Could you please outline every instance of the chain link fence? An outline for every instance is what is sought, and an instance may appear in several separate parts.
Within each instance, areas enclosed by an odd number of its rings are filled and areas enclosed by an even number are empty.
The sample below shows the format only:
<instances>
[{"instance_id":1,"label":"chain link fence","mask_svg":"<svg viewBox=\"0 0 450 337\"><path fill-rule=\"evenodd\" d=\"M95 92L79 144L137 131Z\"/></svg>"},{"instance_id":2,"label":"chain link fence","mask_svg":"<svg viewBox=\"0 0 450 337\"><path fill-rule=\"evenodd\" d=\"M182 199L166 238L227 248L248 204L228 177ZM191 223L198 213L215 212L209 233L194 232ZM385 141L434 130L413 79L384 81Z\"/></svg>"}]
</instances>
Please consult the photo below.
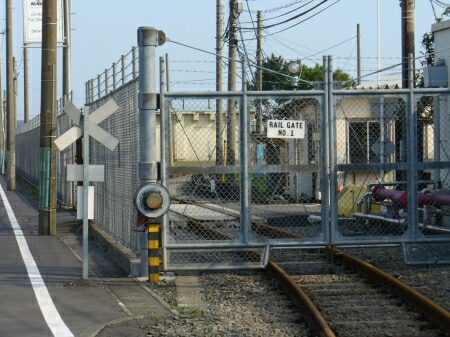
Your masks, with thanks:
<instances>
[{"instance_id":1,"label":"chain link fence","mask_svg":"<svg viewBox=\"0 0 450 337\"><path fill-rule=\"evenodd\" d=\"M136 229L136 211L134 205L134 196L139 187L138 167L139 157L139 131L138 94L138 80L132 80L117 90L89 104L88 107L91 113L104 104L111 98L118 104L119 110L98 125L120 141L115 151L111 151L91 137L90 144L90 154L91 164L98 165L104 165L105 171L105 182L94 182L95 194L95 210L94 217L95 221L117 240L134 251L138 252L139 246Z\"/></svg>"},{"instance_id":2,"label":"chain link fence","mask_svg":"<svg viewBox=\"0 0 450 337\"><path fill-rule=\"evenodd\" d=\"M25 124L19 126L16 131L16 165L17 175L35 187L39 188L40 170L40 116L38 115ZM75 145L71 145L63 151L58 152L57 163L57 198L59 203L66 207L72 208L76 206L76 196L75 192L76 186L71 182L67 182L67 165L74 163L75 157ZM70 120L62 110L62 103L58 104L57 127L57 136L61 135L71 127Z\"/></svg>"},{"instance_id":3,"label":"chain link fence","mask_svg":"<svg viewBox=\"0 0 450 337\"><path fill-rule=\"evenodd\" d=\"M404 243L406 257L417 258L417 251L407 245L450 241L450 128L448 90L417 89L373 90L336 90L327 85L321 90L282 92L168 92L163 95L163 112L157 114L157 161L166 161L168 186L172 201L169 214L163 222L164 267L169 269L260 268L267 262L270 247L282 247L326 245ZM117 240L137 253L139 249L138 235L134 230L137 216L134 206L134 195L140 184L138 173L139 151L139 123L137 61L134 49L111 68L86 84L87 106L91 113L112 97L120 109L99 126L119 140L119 146L113 153L94 140L90 140L91 164L105 165L105 182L95 182L95 221ZM17 130L17 173L36 186L39 180L39 116ZM63 204L74 206L76 198L73 183L66 183L66 166L74 161L75 151L73 145L59 154L58 171L58 197ZM58 135L70 128L68 117L61 113L58 118ZM160 159L160 138L168 156ZM160 133L161 118L165 118L168 127Z\"/></svg>"}]
</instances>

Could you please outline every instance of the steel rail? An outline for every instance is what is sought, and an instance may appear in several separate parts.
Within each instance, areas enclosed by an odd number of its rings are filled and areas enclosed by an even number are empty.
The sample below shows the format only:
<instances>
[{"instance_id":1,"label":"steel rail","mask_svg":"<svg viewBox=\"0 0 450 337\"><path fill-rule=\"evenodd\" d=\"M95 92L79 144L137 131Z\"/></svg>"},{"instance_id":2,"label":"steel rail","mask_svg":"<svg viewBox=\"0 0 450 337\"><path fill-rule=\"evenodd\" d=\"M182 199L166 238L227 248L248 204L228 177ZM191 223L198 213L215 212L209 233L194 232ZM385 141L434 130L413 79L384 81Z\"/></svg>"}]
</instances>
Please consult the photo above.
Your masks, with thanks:
<instances>
[{"instance_id":1,"label":"steel rail","mask_svg":"<svg viewBox=\"0 0 450 337\"><path fill-rule=\"evenodd\" d=\"M374 281L383 286L387 286L391 291L407 302L413 305L415 309L421 312L431 321L435 323L446 331L450 331L450 312L431 299L387 273L369 263L335 248L336 247L327 247L326 251L334 256L337 260L360 273L369 276ZM276 262L269 260L266 271L277 278L278 281L285 286L288 291L291 301L302 308L306 311L305 315L311 328L321 337L336 337L336 335L327 322L325 318L309 297L299 285ZM230 238L227 235L215 229L213 229L198 221L193 221L194 226L202 226L199 232L208 233L225 240ZM213 209L227 215L235 217L237 216L223 210ZM293 235L298 234L283 230ZM275 228L267 224L267 227Z\"/></svg>"},{"instance_id":2,"label":"steel rail","mask_svg":"<svg viewBox=\"0 0 450 337\"><path fill-rule=\"evenodd\" d=\"M284 285L289 292L291 301L302 308L306 311L305 316L306 316L311 328L321 337L336 337L336 335L329 325L320 311L315 305L310 298L304 291L278 264L271 260L270 260L267 267L268 272L276 277L280 283Z\"/></svg>"},{"instance_id":3,"label":"steel rail","mask_svg":"<svg viewBox=\"0 0 450 337\"><path fill-rule=\"evenodd\" d=\"M277 279L288 291L288 296L293 303L305 310L305 315L311 329L320 337L336 337L336 335L333 331L320 311L300 286L274 261L270 260L267 266L266 271ZM218 238L221 240L232 240L229 236L216 229L211 228L204 223L200 221L193 219L186 215L182 215L183 217L187 218L191 228L193 228L198 235L205 235ZM213 209L226 215L236 217L225 210L220 210ZM196 202L191 203L199 206ZM272 226L266 225L267 226L273 228Z\"/></svg>"},{"instance_id":4,"label":"steel rail","mask_svg":"<svg viewBox=\"0 0 450 337\"><path fill-rule=\"evenodd\" d=\"M349 267L354 269L370 277L370 279L377 281L379 284L387 286L397 295L412 305L429 319L445 330L443 331L450 331L450 312L432 300L415 289L402 282L388 273L383 271L371 264L358 258L332 247L327 249L335 257Z\"/></svg>"},{"instance_id":5,"label":"steel rail","mask_svg":"<svg viewBox=\"0 0 450 337\"><path fill-rule=\"evenodd\" d=\"M273 238L281 239L282 238L305 238L301 234L278 228L269 224L266 224L253 220L251 222L252 229L255 234L261 234ZM225 210L207 206L201 203L177 197L176 197L171 199L187 204L193 205L221 213L234 218L237 220L240 220L240 215L233 212L230 212ZM184 215L182 215L197 222L200 221Z\"/></svg>"}]
</instances>

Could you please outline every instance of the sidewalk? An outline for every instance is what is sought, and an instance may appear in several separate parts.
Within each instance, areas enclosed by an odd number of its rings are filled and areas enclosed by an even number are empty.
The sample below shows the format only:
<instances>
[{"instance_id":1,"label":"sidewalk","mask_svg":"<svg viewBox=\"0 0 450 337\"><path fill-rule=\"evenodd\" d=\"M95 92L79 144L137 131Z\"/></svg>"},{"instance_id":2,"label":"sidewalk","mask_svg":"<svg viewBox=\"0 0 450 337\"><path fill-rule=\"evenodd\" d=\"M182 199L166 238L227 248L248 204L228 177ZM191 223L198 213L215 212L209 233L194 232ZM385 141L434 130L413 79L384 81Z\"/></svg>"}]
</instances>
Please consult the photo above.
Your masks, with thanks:
<instances>
[{"instance_id":1,"label":"sidewalk","mask_svg":"<svg viewBox=\"0 0 450 337\"><path fill-rule=\"evenodd\" d=\"M108 323L141 315L164 317L171 315L170 311L153 297L144 287L133 279L125 278L124 272L110 262L100 249L96 249L95 245L90 245L90 281L81 281L82 267L80 259L82 249L80 240L81 226L73 214L63 210L58 210L57 219L57 237L38 236L38 221L37 198L30 188L19 182L16 192L6 191L5 177L1 176L0 183L22 230L31 253L57 310L63 320L74 336L93 336ZM42 305L36 300L36 296L16 239L4 201L0 201L0 252L2 259L0 266L0 328L0 336L53 336L43 316Z\"/></svg>"}]
</instances>

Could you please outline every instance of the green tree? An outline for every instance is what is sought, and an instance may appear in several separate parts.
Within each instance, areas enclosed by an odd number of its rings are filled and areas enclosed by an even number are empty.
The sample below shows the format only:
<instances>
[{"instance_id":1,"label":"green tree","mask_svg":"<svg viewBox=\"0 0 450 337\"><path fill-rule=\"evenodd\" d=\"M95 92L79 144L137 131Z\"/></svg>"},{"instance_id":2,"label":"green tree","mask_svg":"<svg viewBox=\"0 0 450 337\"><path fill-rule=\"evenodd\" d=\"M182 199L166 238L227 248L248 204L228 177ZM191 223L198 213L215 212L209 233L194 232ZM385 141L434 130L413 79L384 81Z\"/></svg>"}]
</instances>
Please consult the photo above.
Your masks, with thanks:
<instances>
[{"instance_id":1,"label":"green tree","mask_svg":"<svg viewBox=\"0 0 450 337\"><path fill-rule=\"evenodd\" d=\"M292 90L293 86L291 76L299 75L300 79L298 86L298 90L309 90L314 88L314 86L308 83L323 82L324 76L324 70L322 65L316 64L313 66L309 66L305 64L302 64L300 74L290 74L288 70L288 64L291 63L287 61L281 56L273 54L263 61L263 69L263 90L267 91L268 90ZM349 74L338 68L333 74L333 79L336 81L340 81L343 83L343 87L352 87L354 84ZM253 83L252 88L256 88L256 83ZM274 72L264 69L269 69L276 72ZM301 63L299 59L297 62Z\"/></svg>"}]
</instances>

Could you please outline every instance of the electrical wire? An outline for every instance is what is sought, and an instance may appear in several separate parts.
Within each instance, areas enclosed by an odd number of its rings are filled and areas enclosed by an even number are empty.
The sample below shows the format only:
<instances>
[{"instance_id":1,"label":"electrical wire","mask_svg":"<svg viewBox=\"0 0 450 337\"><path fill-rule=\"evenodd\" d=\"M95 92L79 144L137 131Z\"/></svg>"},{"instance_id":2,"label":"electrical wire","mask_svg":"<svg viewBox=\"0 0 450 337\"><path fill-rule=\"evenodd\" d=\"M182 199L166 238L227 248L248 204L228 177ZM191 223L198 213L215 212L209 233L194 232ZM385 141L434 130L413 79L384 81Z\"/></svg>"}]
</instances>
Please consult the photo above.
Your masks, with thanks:
<instances>
[{"instance_id":1,"label":"electrical wire","mask_svg":"<svg viewBox=\"0 0 450 337\"><path fill-rule=\"evenodd\" d=\"M283 32L299 25L300 24L305 22L309 20L323 12L341 1L342 0L336 0L336 1L314 14L305 19L302 20L292 25L280 30L275 32L271 32L271 33L265 36L265 37L277 34Z\"/></svg>"},{"instance_id":2,"label":"electrical wire","mask_svg":"<svg viewBox=\"0 0 450 337\"><path fill-rule=\"evenodd\" d=\"M321 0L321 2L310 8L309 9L302 12L287 19L270 25L267 25L263 28L267 29L275 27L286 23L294 20L298 18L306 15L330 0ZM242 27L243 30L250 30L255 28L249 27Z\"/></svg>"},{"instance_id":3,"label":"electrical wire","mask_svg":"<svg viewBox=\"0 0 450 337\"><path fill-rule=\"evenodd\" d=\"M288 12L286 12L282 14L272 17L262 19L263 22L272 20L280 17L285 16L289 14L291 14L296 11L306 6L316 0L308 0L308 2L307 3L300 6ZM243 22L243 23L247 24L251 22Z\"/></svg>"},{"instance_id":4,"label":"electrical wire","mask_svg":"<svg viewBox=\"0 0 450 337\"><path fill-rule=\"evenodd\" d=\"M296 0L294 1L293 1L284 5L283 5L276 7L263 10L263 12L268 13L275 12L283 9L288 8L303 2L308 0Z\"/></svg>"}]
</instances>

